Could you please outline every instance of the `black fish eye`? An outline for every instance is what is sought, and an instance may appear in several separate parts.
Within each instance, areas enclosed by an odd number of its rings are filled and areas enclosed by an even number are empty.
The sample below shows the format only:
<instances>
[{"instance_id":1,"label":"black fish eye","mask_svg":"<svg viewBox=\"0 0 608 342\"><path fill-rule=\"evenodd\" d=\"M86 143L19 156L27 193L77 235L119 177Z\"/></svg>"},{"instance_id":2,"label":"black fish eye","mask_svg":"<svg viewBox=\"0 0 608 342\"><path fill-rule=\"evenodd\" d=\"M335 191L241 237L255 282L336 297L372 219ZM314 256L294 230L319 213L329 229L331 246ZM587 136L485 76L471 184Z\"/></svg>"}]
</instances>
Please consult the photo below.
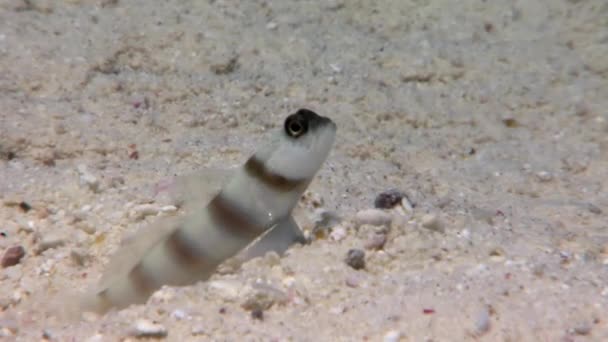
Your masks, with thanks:
<instances>
[{"instance_id":1,"label":"black fish eye","mask_svg":"<svg viewBox=\"0 0 608 342\"><path fill-rule=\"evenodd\" d=\"M308 123L307 119L297 113L291 115L286 119L285 124L285 130L288 136L296 138L307 132L308 128Z\"/></svg>"}]
</instances>

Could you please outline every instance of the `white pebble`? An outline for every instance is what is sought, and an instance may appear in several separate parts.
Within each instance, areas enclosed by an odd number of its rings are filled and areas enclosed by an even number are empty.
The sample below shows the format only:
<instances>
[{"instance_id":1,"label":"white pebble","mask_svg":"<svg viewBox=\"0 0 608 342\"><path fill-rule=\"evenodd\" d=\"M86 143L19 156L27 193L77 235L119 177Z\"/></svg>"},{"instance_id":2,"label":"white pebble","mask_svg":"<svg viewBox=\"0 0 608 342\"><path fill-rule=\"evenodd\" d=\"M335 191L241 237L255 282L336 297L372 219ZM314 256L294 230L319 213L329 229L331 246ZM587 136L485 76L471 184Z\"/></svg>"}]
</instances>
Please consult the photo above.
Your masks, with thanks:
<instances>
[{"instance_id":1,"label":"white pebble","mask_svg":"<svg viewBox=\"0 0 608 342\"><path fill-rule=\"evenodd\" d=\"M366 209L360 211L356 213L355 218L356 221L359 226L366 224L376 226L380 226L384 225L386 226L390 225L392 219L391 215L381 210L377 209Z\"/></svg>"},{"instance_id":2,"label":"white pebble","mask_svg":"<svg viewBox=\"0 0 608 342\"><path fill-rule=\"evenodd\" d=\"M537 173L536 172L536 176L539 181L543 182L547 182L552 180L553 179L553 175L550 173L546 171L541 171Z\"/></svg>"},{"instance_id":3,"label":"white pebble","mask_svg":"<svg viewBox=\"0 0 608 342\"><path fill-rule=\"evenodd\" d=\"M59 247L65 244L65 240L63 238L56 236L54 236L50 235L52 236L43 237L39 244L36 250L36 254L40 254L49 249Z\"/></svg>"},{"instance_id":4,"label":"white pebble","mask_svg":"<svg viewBox=\"0 0 608 342\"><path fill-rule=\"evenodd\" d=\"M427 229L439 232L444 232L444 227L442 223L437 216L438 215L431 214L427 214L422 217L421 221L422 227L426 228Z\"/></svg>"},{"instance_id":5,"label":"white pebble","mask_svg":"<svg viewBox=\"0 0 608 342\"><path fill-rule=\"evenodd\" d=\"M343 70L342 69L338 64L334 63L330 63L329 65L333 72L335 73L339 73Z\"/></svg>"},{"instance_id":6,"label":"white pebble","mask_svg":"<svg viewBox=\"0 0 608 342\"><path fill-rule=\"evenodd\" d=\"M407 212L411 212L413 211L413 207L408 198L406 197L408 196L403 196L401 200L401 205L403 209Z\"/></svg>"},{"instance_id":7,"label":"white pebble","mask_svg":"<svg viewBox=\"0 0 608 342\"><path fill-rule=\"evenodd\" d=\"M347 235L346 231L343 227L339 226L335 228L334 228L330 234L330 239L333 241L339 241L343 240L346 236Z\"/></svg>"},{"instance_id":8,"label":"white pebble","mask_svg":"<svg viewBox=\"0 0 608 342\"><path fill-rule=\"evenodd\" d=\"M401 332L400 332L396 330L390 330L385 334L383 338L383 342L396 342L400 341L402 335Z\"/></svg>"},{"instance_id":9,"label":"white pebble","mask_svg":"<svg viewBox=\"0 0 608 342\"><path fill-rule=\"evenodd\" d=\"M182 320L188 317L188 316L185 311L184 311L180 309L175 309L171 314L172 317L178 320Z\"/></svg>"},{"instance_id":10,"label":"white pebble","mask_svg":"<svg viewBox=\"0 0 608 342\"><path fill-rule=\"evenodd\" d=\"M163 325L156 323L143 319L138 319L135 324L133 331L133 335L137 337L165 337L167 334L167 329Z\"/></svg>"},{"instance_id":11,"label":"white pebble","mask_svg":"<svg viewBox=\"0 0 608 342\"><path fill-rule=\"evenodd\" d=\"M167 205L160 208L160 211L164 213L172 213L177 211L177 207L172 205Z\"/></svg>"},{"instance_id":12,"label":"white pebble","mask_svg":"<svg viewBox=\"0 0 608 342\"><path fill-rule=\"evenodd\" d=\"M221 280L213 281L208 283L209 288L211 289L223 299L229 301L233 301L239 298L240 293L242 289L240 283L235 281Z\"/></svg>"},{"instance_id":13,"label":"white pebble","mask_svg":"<svg viewBox=\"0 0 608 342\"><path fill-rule=\"evenodd\" d=\"M275 22L269 22L268 24L267 22L266 28L270 30L273 30L277 28L278 26L279 25Z\"/></svg>"},{"instance_id":14,"label":"white pebble","mask_svg":"<svg viewBox=\"0 0 608 342\"><path fill-rule=\"evenodd\" d=\"M133 208L130 213L130 217L136 220L139 220L145 218L146 216L157 215L159 211L158 207L152 204L143 204L133 207Z\"/></svg>"},{"instance_id":15,"label":"white pebble","mask_svg":"<svg viewBox=\"0 0 608 342\"><path fill-rule=\"evenodd\" d=\"M85 165L82 164L77 167L78 172L80 176L80 180L81 184L87 185L90 190L94 192L99 192L99 187L100 183L97 177L90 173Z\"/></svg>"}]
</instances>

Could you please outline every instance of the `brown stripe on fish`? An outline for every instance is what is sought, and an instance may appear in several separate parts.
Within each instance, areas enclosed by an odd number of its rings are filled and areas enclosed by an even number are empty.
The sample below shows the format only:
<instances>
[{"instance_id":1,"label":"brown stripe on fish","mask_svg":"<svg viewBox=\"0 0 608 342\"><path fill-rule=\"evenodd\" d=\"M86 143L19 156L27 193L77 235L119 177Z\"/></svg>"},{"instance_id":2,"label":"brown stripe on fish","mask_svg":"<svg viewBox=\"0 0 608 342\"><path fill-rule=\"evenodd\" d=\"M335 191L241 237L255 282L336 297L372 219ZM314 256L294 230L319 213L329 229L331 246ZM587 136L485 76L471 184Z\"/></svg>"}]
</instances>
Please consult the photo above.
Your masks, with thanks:
<instances>
[{"instance_id":1,"label":"brown stripe on fish","mask_svg":"<svg viewBox=\"0 0 608 342\"><path fill-rule=\"evenodd\" d=\"M209 258L206 258L203 250L202 252L202 247L193 245L183 228L179 228L169 235L168 239L165 241L165 245L171 255L177 259L177 263L192 266L203 266L211 264Z\"/></svg>"},{"instance_id":2,"label":"brown stripe on fish","mask_svg":"<svg viewBox=\"0 0 608 342\"><path fill-rule=\"evenodd\" d=\"M227 196L221 191L209 204L208 209L213 223L217 227L221 227L227 230L232 235L242 238L252 240L258 236L264 229L254 223L247 213L237 208Z\"/></svg>"},{"instance_id":3,"label":"brown stripe on fish","mask_svg":"<svg viewBox=\"0 0 608 342\"><path fill-rule=\"evenodd\" d=\"M153 291L157 288L154 284L154 280L150 278L150 277L143 265L141 261L129 272L129 279L131 283L134 287L136 291L141 294L149 293Z\"/></svg>"},{"instance_id":4,"label":"brown stripe on fish","mask_svg":"<svg viewBox=\"0 0 608 342\"><path fill-rule=\"evenodd\" d=\"M254 155L245 163L244 168L248 175L260 181L266 185L280 192L287 192L292 190L299 186L307 183L308 179L290 179L271 171L266 168L265 164Z\"/></svg>"}]
</instances>

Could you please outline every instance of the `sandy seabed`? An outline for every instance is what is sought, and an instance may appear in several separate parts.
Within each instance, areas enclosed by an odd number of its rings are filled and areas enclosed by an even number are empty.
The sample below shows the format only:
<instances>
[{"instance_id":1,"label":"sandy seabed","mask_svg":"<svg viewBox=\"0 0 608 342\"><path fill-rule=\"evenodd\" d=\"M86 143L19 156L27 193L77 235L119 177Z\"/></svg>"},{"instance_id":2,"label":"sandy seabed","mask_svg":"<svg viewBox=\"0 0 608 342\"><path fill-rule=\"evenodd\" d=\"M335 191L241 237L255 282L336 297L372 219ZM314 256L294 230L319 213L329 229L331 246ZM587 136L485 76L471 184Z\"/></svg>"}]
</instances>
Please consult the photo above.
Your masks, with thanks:
<instances>
[{"instance_id":1,"label":"sandy seabed","mask_svg":"<svg viewBox=\"0 0 608 342\"><path fill-rule=\"evenodd\" d=\"M10 341L138 341L137 322L158 339L176 341L607 341L608 333L608 2L601 0L465 1L238 1L0 0L0 250L6 267L0 269L0 339ZM292 247L282 259L270 254L186 288L162 288L146 303L100 317L89 315L68 322L50 300L64 289L82 290L97 280L123 236L155 220L164 204L155 192L162 181L209 167L234 167L243 163L270 129L280 127L285 116L303 106L333 119L339 127L335 148L302 202L299 224L308 231L321 210L341 216L309 245ZM357 224L356 213L374 207L375 197L392 188L405 193L411 204L384 211L391 219L390 229ZM344 262L349 249L365 249L365 267L357 271ZM249 310L256 299L263 310Z\"/></svg>"}]
</instances>

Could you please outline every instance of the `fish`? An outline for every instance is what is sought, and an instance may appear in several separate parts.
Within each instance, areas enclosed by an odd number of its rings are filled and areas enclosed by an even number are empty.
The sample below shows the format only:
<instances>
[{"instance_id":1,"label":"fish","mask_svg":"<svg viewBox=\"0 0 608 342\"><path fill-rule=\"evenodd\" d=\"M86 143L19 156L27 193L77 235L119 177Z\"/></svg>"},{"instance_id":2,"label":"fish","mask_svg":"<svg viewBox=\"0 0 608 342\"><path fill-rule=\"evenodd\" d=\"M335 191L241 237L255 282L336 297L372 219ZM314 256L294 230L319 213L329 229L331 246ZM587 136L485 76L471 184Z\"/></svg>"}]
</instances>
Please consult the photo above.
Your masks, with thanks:
<instances>
[{"instance_id":1,"label":"fish","mask_svg":"<svg viewBox=\"0 0 608 342\"><path fill-rule=\"evenodd\" d=\"M222 178L221 185L214 191L193 184L201 184L201 179L193 178L182 183L186 193L187 211L179 217L162 217L146 229L131 237L112 257L98 285L86 294L81 302L81 310L103 314L112 309L119 310L134 304L143 304L157 290L163 286L186 286L208 279L222 263L238 254L243 261L274 251L282 255L292 244L305 241L302 231L293 217L292 211L320 168L328 157L334 143L337 127L331 119L320 115L309 109L300 109L286 117L281 127L275 130L265 142L259 146L243 165L230 173L216 172L217 177Z\"/></svg>"}]
</instances>

